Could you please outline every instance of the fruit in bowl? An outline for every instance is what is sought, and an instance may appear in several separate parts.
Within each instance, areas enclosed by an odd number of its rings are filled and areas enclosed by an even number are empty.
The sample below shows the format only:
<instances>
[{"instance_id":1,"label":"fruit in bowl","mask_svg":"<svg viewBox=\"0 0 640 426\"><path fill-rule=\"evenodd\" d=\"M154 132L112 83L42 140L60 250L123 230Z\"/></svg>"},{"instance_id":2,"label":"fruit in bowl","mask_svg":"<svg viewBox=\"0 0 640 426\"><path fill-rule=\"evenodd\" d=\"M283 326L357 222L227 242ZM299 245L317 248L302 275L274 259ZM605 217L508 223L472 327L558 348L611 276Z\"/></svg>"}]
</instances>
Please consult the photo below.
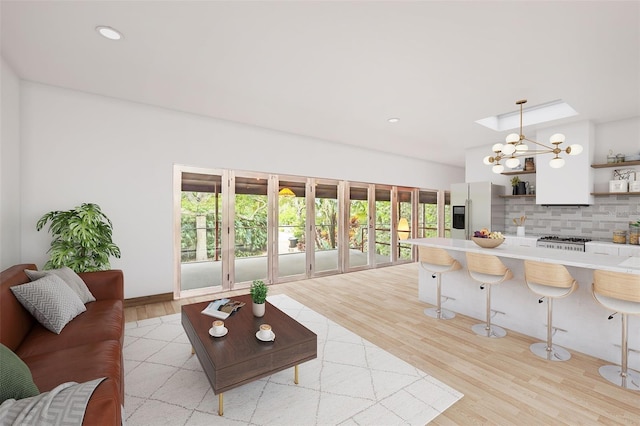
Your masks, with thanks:
<instances>
[{"instance_id":1,"label":"fruit in bowl","mask_svg":"<svg viewBox=\"0 0 640 426\"><path fill-rule=\"evenodd\" d=\"M479 231L475 231L473 237L475 238L479 238L500 239L504 239L504 236L500 233L502 232L492 232L487 229L488 228L483 228Z\"/></svg>"},{"instance_id":2,"label":"fruit in bowl","mask_svg":"<svg viewBox=\"0 0 640 426\"><path fill-rule=\"evenodd\" d=\"M479 231L475 231L472 240L478 245L484 248L494 248L500 246L504 241L504 236L499 232L491 232L486 228L484 228Z\"/></svg>"}]
</instances>

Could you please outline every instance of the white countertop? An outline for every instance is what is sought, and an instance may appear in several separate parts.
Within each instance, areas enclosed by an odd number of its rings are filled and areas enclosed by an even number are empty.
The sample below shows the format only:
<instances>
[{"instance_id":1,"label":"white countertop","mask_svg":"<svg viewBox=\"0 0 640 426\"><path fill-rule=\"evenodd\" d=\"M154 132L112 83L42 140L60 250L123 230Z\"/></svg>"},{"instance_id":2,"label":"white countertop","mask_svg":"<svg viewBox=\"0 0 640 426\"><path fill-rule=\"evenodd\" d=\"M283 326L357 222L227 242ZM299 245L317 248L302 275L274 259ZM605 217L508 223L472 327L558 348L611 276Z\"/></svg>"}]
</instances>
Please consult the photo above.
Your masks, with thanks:
<instances>
[{"instance_id":1,"label":"white countertop","mask_svg":"<svg viewBox=\"0 0 640 426\"><path fill-rule=\"evenodd\" d=\"M409 239L404 241L405 243L437 247L449 250L491 254L501 257L525 260L531 260L589 269L599 269L640 275L640 259L636 261L636 256L631 257L569 251L537 247L531 247L511 246L504 244L498 247L490 249L480 247L470 240L466 240L443 238L425 238L421 239Z\"/></svg>"}]
</instances>

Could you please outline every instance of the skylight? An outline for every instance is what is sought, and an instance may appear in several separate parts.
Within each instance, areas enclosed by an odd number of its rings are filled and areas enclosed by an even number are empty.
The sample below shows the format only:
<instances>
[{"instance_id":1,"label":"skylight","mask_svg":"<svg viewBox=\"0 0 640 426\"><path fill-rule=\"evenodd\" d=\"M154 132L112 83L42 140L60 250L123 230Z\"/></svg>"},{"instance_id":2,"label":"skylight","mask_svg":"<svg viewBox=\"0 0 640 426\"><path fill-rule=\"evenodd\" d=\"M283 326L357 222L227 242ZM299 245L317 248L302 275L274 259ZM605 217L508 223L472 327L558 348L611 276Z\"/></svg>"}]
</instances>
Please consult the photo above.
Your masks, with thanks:
<instances>
[{"instance_id":1,"label":"skylight","mask_svg":"<svg viewBox=\"0 0 640 426\"><path fill-rule=\"evenodd\" d=\"M547 122L577 115L578 113L572 107L562 100L557 100L523 109L523 121L522 125L525 126ZM479 124L496 131L504 131L519 128L520 124L519 120L520 116L519 110L485 118L475 121Z\"/></svg>"}]
</instances>

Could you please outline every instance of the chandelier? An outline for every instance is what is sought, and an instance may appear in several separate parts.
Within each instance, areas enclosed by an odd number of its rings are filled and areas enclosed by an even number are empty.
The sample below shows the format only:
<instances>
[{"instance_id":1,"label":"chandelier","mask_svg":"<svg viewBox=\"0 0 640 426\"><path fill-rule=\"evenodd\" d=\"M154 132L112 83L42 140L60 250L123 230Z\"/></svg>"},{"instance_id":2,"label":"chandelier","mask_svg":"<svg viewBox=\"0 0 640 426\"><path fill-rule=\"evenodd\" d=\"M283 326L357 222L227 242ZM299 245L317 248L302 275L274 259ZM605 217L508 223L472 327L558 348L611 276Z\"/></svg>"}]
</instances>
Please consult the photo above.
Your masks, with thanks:
<instances>
[{"instance_id":1,"label":"chandelier","mask_svg":"<svg viewBox=\"0 0 640 426\"><path fill-rule=\"evenodd\" d=\"M516 104L520 106L520 129L519 134L512 133L507 136L505 144L497 143L493 145L492 150L495 154L484 157L483 161L485 165L493 165L492 170L495 173L502 173L505 167L499 162L505 160L503 164L512 169L518 167L521 163L518 157L522 157L534 154L545 154L549 153L555 155L548 164L553 168L560 168L564 166L565 160L558 155L564 152L569 155L578 155L583 151L583 147L578 144L573 144L565 148L561 148L561 144L565 142L565 135L558 133L552 135L550 139L550 145L546 145L527 138L523 133L523 106L528 100L518 100ZM530 150L526 142L536 145L541 148Z\"/></svg>"}]
</instances>

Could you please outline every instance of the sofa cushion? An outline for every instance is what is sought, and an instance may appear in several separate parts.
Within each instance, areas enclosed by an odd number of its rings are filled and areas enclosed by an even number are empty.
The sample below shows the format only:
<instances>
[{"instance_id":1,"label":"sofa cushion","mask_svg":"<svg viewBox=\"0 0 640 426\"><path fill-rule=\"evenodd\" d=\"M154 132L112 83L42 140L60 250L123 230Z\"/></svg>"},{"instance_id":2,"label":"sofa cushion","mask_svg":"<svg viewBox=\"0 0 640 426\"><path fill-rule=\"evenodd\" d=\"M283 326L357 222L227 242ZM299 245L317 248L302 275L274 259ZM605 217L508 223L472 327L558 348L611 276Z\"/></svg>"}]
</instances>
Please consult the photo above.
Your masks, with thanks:
<instances>
[{"instance_id":1,"label":"sofa cushion","mask_svg":"<svg viewBox=\"0 0 640 426\"><path fill-rule=\"evenodd\" d=\"M73 381L80 383L103 377L115 382L115 389L120 389L122 361L120 343L114 340L108 340L88 344L23 358L23 360L31 371L35 383L42 392L49 391L62 383ZM119 399L119 391L115 391L114 398Z\"/></svg>"},{"instance_id":2,"label":"sofa cushion","mask_svg":"<svg viewBox=\"0 0 640 426\"><path fill-rule=\"evenodd\" d=\"M95 390L87 407L83 424L100 425L112 425L120 423L121 407L124 403L124 382L122 352L120 342L113 340L107 340L60 350L54 352L22 358L32 372L34 381L42 392L49 391L61 383L72 381L80 383L103 377L107 378Z\"/></svg>"},{"instance_id":3,"label":"sofa cushion","mask_svg":"<svg viewBox=\"0 0 640 426\"><path fill-rule=\"evenodd\" d=\"M88 303L96 300L81 277L70 268L65 266L59 269L47 270L42 271L25 269L25 274L33 281L41 278L49 274L53 274L59 276L78 296L83 303Z\"/></svg>"},{"instance_id":4,"label":"sofa cushion","mask_svg":"<svg viewBox=\"0 0 640 426\"><path fill-rule=\"evenodd\" d=\"M32 375L27 365L14 353L4 345L0 343L0 404L8 399L20 399L37 395L40 393L33 380Z\"/></svg>"},{"instance_id":5,"label":"sofa cushion","mask_svg":"<svg viewBox=\"0 0 640 426\"><path fill-rule=\"evenodd\" d=\"M58 336L52 333L37 323L15 351L22 359L35 355L59 350L104 340L116 340L122 343L124 334L123 301L112 299L108 300L100 300L86 305L86 311L67 324Z\"/></svg>"},{"instance_id":6,"label":"sofa cushion","mask_svg":"<svg viewBox=\"0 0 640 426\"><path fill-rule=\"evenodd\" d=\"M66 324L78 315L86 310L85 306L80 299L62 279L56 275L50 274L32 282L11 287L12 292L20 302L41 324L54 333L59 334Z\"/></svg>"}]
</instances>

